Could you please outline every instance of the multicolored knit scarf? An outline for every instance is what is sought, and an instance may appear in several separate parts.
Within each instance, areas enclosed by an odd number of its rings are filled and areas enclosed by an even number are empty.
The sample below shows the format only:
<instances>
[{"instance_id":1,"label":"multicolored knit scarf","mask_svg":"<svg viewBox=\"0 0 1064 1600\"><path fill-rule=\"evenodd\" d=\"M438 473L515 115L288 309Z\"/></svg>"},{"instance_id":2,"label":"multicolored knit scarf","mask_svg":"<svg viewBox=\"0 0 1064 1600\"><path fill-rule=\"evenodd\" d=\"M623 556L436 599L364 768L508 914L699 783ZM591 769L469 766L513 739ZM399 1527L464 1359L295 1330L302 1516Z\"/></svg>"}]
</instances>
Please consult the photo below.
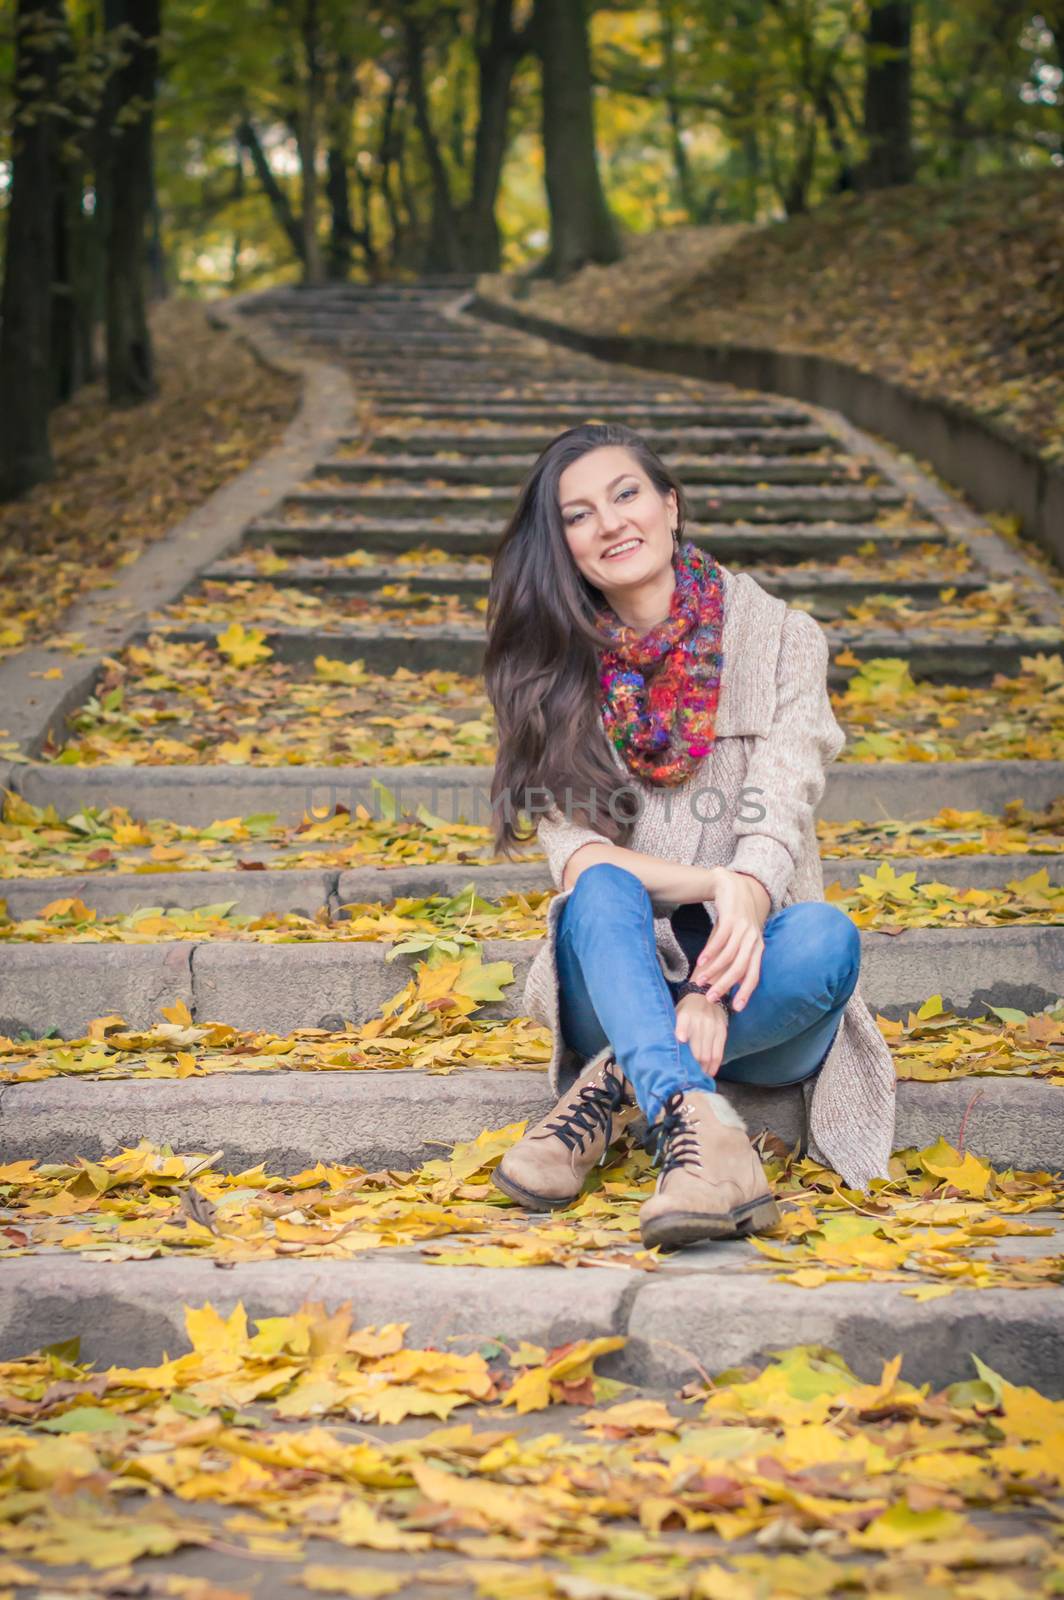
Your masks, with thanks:
<instances>
[{"instance_id":1,"label":"multicolored knit scarf","mask_svg":"<svg viewBox=\"0 0 1064 1600\"><path fill-rule=\"evenodd\" d=\"M596 625L606 644L600 660L601 711L607 734L632 774L660 787L681 784L712 749L723 659L720 648L723 625L723 580L715 561L690 542L683 543L674 557L676 582L668 617L643 635L619 621L612 609L596 613Z\"/></svg>"}]
</instances>

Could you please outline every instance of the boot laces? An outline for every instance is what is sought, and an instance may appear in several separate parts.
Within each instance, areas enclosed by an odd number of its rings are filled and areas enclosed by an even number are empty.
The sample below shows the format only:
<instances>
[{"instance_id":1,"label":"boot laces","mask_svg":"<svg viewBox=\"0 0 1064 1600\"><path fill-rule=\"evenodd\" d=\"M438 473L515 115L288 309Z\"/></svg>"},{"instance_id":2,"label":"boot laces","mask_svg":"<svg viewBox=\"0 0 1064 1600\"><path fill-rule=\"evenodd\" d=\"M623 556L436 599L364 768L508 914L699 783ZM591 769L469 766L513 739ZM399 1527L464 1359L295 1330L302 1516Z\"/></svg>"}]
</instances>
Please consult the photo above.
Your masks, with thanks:
<instances>
[{"instance_id":1,"label":"boot laces","mask_svg":"<svg viewBox=\"0 0 1064 1600\"><path fill-rule=\"evenodd\" d=\"M599 1164L603 1164L612 1142L613 1115L629 1104L622 1079L607 1067L602 1084L590 1082L581 1086L573 1102L556 1120L547 1125L547 1131L559 1138L568 1149L577 1149L583 1154L585 1139L600 1129L605 1129L605 1144Z\"/></svg>"},{"instance_id":2,"label":"boot laces","mask_svg":"<svg viewBox=\"0 0 1064 1600\"><path fill-rule=\"evenodd\" d=\"M682 1167L695 1167L700 1165L697 1131L684 1104L682 1091L676 1091L665 1100L661 1119L648 1131L647 1145L652 1148L653 1159L660 1165L660 1177L664 1178L669 1172Z\"/></svg>"}]
</instances>

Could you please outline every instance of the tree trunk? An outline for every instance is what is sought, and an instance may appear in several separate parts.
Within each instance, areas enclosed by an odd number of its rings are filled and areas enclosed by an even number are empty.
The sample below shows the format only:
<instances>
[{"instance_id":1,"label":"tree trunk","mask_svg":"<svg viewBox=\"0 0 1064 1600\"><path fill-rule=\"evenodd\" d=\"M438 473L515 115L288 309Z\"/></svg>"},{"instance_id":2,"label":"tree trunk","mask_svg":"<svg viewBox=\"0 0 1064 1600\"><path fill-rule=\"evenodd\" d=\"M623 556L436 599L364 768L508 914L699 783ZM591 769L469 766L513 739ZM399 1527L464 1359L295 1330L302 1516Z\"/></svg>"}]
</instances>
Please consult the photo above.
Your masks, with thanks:
<instances>
[{"instance_id":1,"label":"tree trunk","mask_svg":"<svg viewBox=\"0 0 1064 1600\"><path fill-rule=\"evenodd\" d=\"M147 267L145 234L152 201L152 132L161 0L105 0L105 21L109 33L119 29L124 59L114 74L115 118L111 125L109 161L111 196L106 266L107 294L107 388L112 404L135 404L156 393L151 343L146 314L145 276Z\"/></svg>"},{"instance_id":2,"label":"tree trunk","mask_svg":"<svg viewBox=\"0 0 1064 1600\"><path fill-rule=\"evenodd\" d=\"M682 109L676 97L676 53L675 49L676 27L673 0L661 0L660 9L663 67L666 89L665 93L670 133L670 142L678 196L681 205L692 223L700 223L707 220L700 210L687 153L683 140Z\"/></svg>"},{"instance_id":3,"label":"tree trunk","mask_svg":"<svg viewBox=\"0 0 1064 1600\"><path fill-rule=\"evenodd\" d=\"M287 195L277 181L253 124L246 118L237 126L236 135L238 141L249 154L255 174L268 200L275 219L285 234L297 259L302 261L303 241L302 228L293 211Z\"/></svg>"},{"instance_id":4,"label":"tree trunk","mask_svg":"<svg viewBox=\"0 0 1064 1600\"><path fill-rule=\"evenodd\" d=\"M298 141L302 180L302 214L301 218L303 277L304 286L319 287L324 280L322 257L317 231L318 197L317 156L318 142L318 106L322 90L317 0L305 0L302 31L304 58L304 74L299 109Z\"/></svg>"},{"instance_id":5,"label":"tree trunk","mask_svg":"<svg viewBox=\"0 0 1064 1600\"><path fill-rule=\"evenodd\" d=\"M433 203L429 235L421 267L426 273L464 271L464 260L458 219L452 199L449 178L432 122L424 79L424 40L422 26L410 16L405 18L406 64L412 107L429 169Z\"/></svg>"},{"instance_id":6,"label":"tree trunk","mask_svg":"<svg viewBox=\"0 0 1064 1600\"><path fill-rule=\"evenodd\" d=\"M7 499L52 476L54 470L48 435L48 418L53 399L51 340L55 213L59 130L57 104L60 60L66 47L66 19L62 0L17 0L11 183L0 319L0 498Z\"/></svg>"},{"instance_id":7,"label":"tree trunk","mask_svg":"<svg viewBox=\"0 0 1064 1600\"><path fill-rule=\"evenodd\" d=\"M329 207L330 229L326 269L329 280L346 281L351 275L353 245L356 241L356 231L351 212L349 171L352 115L357 95L357 84L350 59L343 51L337 56L333 87L328 110L328 137L325 191Z\"/></svg>"},{"instance_id":8,"label":"tree trunk","mask_svg":"<svg viewBox=\"0 0 1064 1600\"><path fill-rule=\"evenodd\" d=\"M864 128L868 151L861 172L861 187L871 189L912 182L914 172L911 138L911 51L912 11L911 0L873 0L865 36L866 66L864 101Z\"/></svg>"},{"instance_id":9,"label":"tree trunk","mask_svg":"<svg viewBox=\"0 0 1064 1600\"><path fill-rule=\"evenodd\" d=\"M522 56L531 46L531 37L527 30L519 35L512 27L513 0L482 0L477 22L478 116L474 147L472 191L464 219L465 254L468 271L498 272L501 262L499 233L495 213L507 143L507 130L513 74Z\"/></svg>"},{"instance_id":10,"label":"tree trunk","mask_svg":"<svg viewBox=\"0 0 1064 1600\"><path fill-rule=\"evenodd\" d=\"M608 264L620 259L621 249L618 234L602 188L596 157L588 27L584 0L535 0L533 28L542 68L542 135L551 232L550 251L536 273L564 279L589 262Z\"/></svg>"}]
</instances>

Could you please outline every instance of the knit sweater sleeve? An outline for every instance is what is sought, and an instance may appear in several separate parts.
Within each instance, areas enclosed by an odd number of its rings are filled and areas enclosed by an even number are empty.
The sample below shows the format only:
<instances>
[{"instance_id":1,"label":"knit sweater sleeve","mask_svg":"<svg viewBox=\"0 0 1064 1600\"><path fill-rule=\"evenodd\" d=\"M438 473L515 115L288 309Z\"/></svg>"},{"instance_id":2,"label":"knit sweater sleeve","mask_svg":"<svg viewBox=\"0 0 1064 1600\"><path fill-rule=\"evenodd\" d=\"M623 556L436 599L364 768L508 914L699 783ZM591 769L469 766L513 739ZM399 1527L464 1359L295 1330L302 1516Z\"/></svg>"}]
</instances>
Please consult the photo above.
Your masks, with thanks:
<instances>
[{"instance_id":1,"label":"knit sweater sleeve","mask_svg":"<svg viewBox=\"0 0 1064 1600\"><path fill-rule=\"evenodd\" d=\"M537 834L540 845L547 859L552 879L556 889L561 889L563 872L570 857L582 845L590 842L611 845L612 841L593 828L578 824L565 816L558 808L554 807L543 815L538 823Z\"/></svg>"},{"instance_id":2,"label":"knit sweater sleeve","mask_svg":"<svg viewBox=\"0 0 1064 1600\"><path fill-rule=\"evenodd\" d=\"M813 815L826 786L825 766L838 756L847 738L834 716L827 689L828 643L821 626L806 612L789 607L782 626L777 665L777 699L772 725L766 734L756 736L744 779L747 792L732 824L737 843L727 867L759 879L770 896L770 916L778 911L802 851L803 834L813 826ZM764 816L748 821L749 813L762 809Z\"/></svg>"}]
</instances>

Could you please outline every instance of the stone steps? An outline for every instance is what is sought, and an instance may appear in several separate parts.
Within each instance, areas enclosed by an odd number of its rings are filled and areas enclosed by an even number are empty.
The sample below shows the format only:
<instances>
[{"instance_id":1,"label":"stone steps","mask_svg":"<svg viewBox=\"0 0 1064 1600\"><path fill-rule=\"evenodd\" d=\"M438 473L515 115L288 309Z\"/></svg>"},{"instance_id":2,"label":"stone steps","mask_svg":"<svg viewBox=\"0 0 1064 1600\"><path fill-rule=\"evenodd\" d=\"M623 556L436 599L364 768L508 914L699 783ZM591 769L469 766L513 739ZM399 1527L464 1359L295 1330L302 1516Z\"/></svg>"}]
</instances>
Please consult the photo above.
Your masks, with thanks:
<instances>
[{"instance_id":1,"label":"stone steps","mask_svg":"<svg viewBox=\"0 0 1064 1600\"><path fill-rule=\"evenodd\" d=\"M552 436L550 428L504 428L493 426L490 432L479 429L458 432L424 428L412 433L377 431L369 441L362 435L341 435L337 445L342 449L369 449L382 456L419 458L444 452L481 458L519 456L527 467ZM834 448L838 444L833 435L814 426L736 425L726 427L642 430L644 439L663 455L700 451L708 453L749 451L768 457Z\"/></svg>"},{"instance_id":2,"label":"stone steps","mask_svg":"<svg viewBox=\"0 0 1064 1600\"><path fill-rule=\"evenodd\" d=\"M408 584L413 591L436 596L456 594L467 601L488 596L489 567L453 561L416 568L406 563L382 561L341 570L312 557L293 557L282 572L266 572L237 556L204 569L201 581L269 583L279 588L293 588L321 594L323 598L369 592L387 584ZM937 603L941 589L953 589L958 599L983 591L986 578L971 575L943 576L937 580L893 577L848 577L840 573L811 571L771 572L746 566L745 571L771 593L790 601L798 598L812 601L812 614L819 619L830 619L873 594L886 594L931 605Z\"/></svg>"},{"instance_id":3,"label":"stone steps","mask_svg":"<svg viewBox=\"0 0 1064 1600\"><path fill-rule=\"evenodd\" d=\"M492 769L488 766L268 767L211 766L83 766L29 761L13 764L7 784L36 806L52 804L65 817L85 806L105 807L119 800L135 815L206 827L219 817L273 812L280 822L298 824L308 812L327 817L339 802L352 810L361 803L375 816L382 815L375 783L392 790L400 814L422 805L444 820L490 823ZM830 765L817 815L827 821L917 820L934 815L945 806L999 813L1007 802L1018 797L1032 811L1051 805L1061 791L1061 763L1052 761L994 760L979 762L837 762Z\"/></svg>"},{"instance_id":4,"label":"stone steps","mask_svg":"<svg viewBox=\"0 0 1064 1600\"><path fill-rule=\"evenodd\" d=\"M499 543L500 523L477 514L480 507L470 500L465 514L399 517L381 513L344 517L333 514L317 519L268 513L250 522L244 543L259 547L268 545L282 554L320 556L358 551L397 553L425 544L462 556L493 553ZM694 521L686 526L686 537L728 565L764 562L795 562L817 557L833 560L853 554L869 541L916 549L928 543L946 545L943 533L917 525L885 528L873 521L779 520L766 516L763 521L745 515L741 518Z\"/></svg>"},{"instance_id":5,"label":"stone steps","mask_svg":"<svg viewBox=\"0 0 1064 1600\"><path fill-rule=\"evenodd\" d=\"M351 1303L353 1326L408 1322L407 1343L461 1351L480 1347L489 1332L553 1348L571 1340L623 1333L626 1346L596 1367L601 1374L673 1390L712 1371L763 1361L772 1352L793 1344L819 1343L838 1350L865 1382L879 1381L884 1363L904 1350L906 1380L939 1387L971 1373L970 1351L1009 1381L1055 1396L1064 1392L1058 1289L959 1289L944 1299L921 1303L903 1295L904 1283L829 1283L810 1293L745 1270L753 1255L749 1245L720 1245L683 1251L651 1275L608 1265L562 1278L555 1268L433 1267L414 1251L387 1250L346 1261L300 1258L239 1263L220 1273L208 1257L106 1262L71 1259L67 1253L12 1259L4 1264L5 1295L0 1306L0 1358L8 1359L44 1344L80 1336L82 1360L135 1367L187 1349L182 1306L210 1303L225 1317L240 1300L252 1317L286 1316L304 1302ZM1002 1239L1002 1254L1023 1241ZM1035 1240L1043 1252L1053 1240Z\"/></svg>"},{"instance_id":6,"label":"stone steps","mask_svg":"<svg viewBox=\"0 0 1064 1600\"><path fill-rule=\"evenodd\" d=\"M482 457L470 456L462 460L439 460L422 456L374 455L361 457L329 457L318 464L313 473L314 478L334 478L357 484L379 476L395 482L416 482L428 478L456 484L519 486L528 474L528 458L493 455ZM690 484L776 484L859 483L867 476L844 457L805 459L796 452L780 452L773 456L731 453L684 460L675 457L670 464Z\"/></svg>"},{"instance_id":7,"label":"stone steps","mask_svg":"<svg viewBox=\"0 0 1064 1600\"><path fill-rule=\"evenodd\" d=\"M362 660L372 671L390 673L401 667L420 672L439 668L472 675L481 672L485 642L484 627L444 623L428 626L339 622L328 627L279 626L264 622L261 630L277 661L290 664L310 663L321 653L342 661ZM1060 649L1064 639L1049 641L1000 632L987 634L973 630L884 630L839 625L832 628L828 639L834 651L848 651L862 661L889 656L907 659L914 678L931 682L989 683L996 673L1018 673L1022 659L1036 650ZM176 623L155 624L149 633L161 633L174 642L214 644L220 625ZM842 689L855 670L831 660L827 677L832 688ZM144 643L150 635L147 630L134 641Z\"/></svg>"},{"instance_id":8,"label":"stone steps","mask_svg":"<svg viewBox=\"0 0 1064 1600\"><path fill-rule=\"evenodd\" d=\"M589 419L584 405L548 400L490 400L470 402L459 397L440 402L422 402L416 399L375 401L373 410L376 418L420 418L430 422L469 422L534 425L553 431L589 420L621 420L641 432L645 422L670 424L674 427L808 427L808 413L799 407L759 400L703 401L688 403L645 401L636 396L632 401L600 402Z\"/></svg>"},{"instance_id":9,"label":"stone steps","mask_svg":"<svg viewBox=\"0 0 1064 1600\"><path fill-rule=\"evenodd\" d=\"M182 998L197 1018L285 1033L304 1027L330 1028L368 1021L408 980L411 970L405 959L386 961L387 944L360 940L273 944L194 938L143 944L6 942L0 967L0 1034L42 1036L54 1027L60 1037L81 1037L94 1017L118 1013L136 1028L158 1022L160 1008ZM870 1007L890 1017L903 1016L935 992L957 1014L981 1014L988 1003L1036 1011L1058 1000L1064 951L1064 928L1034 923L992 928L908 929L896 936L862 930L861 991ZM516 977L501 1000L485 1006L484 1016L521 1016L524 979L541 941L489 939L482 942L484 961L510 961Z\"/></svg>"},{"instance_id":10,"label":"stone steps","mask_svg":"<svg viewBox=\"0 0 1064 1600\"><path fill-rule=\"evenodd\" d=\"M137 872L105 870L40 878L6 878L0 881L9 916L16 921L36 916L42 907L57 899L78 898L101 916L123 915L145 905L189 909L205 904L233 900L239 913L250 915L292 911L311 916L323 905L335 916L345 904L444 894L451 898L473 881L480 898L494 899L505 894L539 892L552 888L547 866L543 861L483 864L464 862L353 868L272 865L276 852L246 843L235 847L242 860L263 862L263 870L224 869ZM916 872L918 884L934 880L965 888L993 889L1045 869L1051 884L1064 884L1064 851L1005 855L982 854L938 857L880 854L869 858L822 857L825 886L836 881L847 889L858 887L861 876L873 876L883 863L896 874ZM307 852L334 850L336 845L299 844Z\"/></svg>"},{"instance_id":11,"label":"stone steps","mask_svg":"<svg viewBox=\"0 0 1064 1600\"><path fill-rule=\"evenodd\" d=\"M69 1161L73 1152L95 1161L146 1139L183 1151L222 1151L215 1164L227 1172L241 1172L264 1160L269 1170L290 1176L322 1162L404 1170L438 1157L445 1146L474 1139L484 1130L544 1116L554 1102L543 1070L503 1070L473 1065L442 1075L419 1070L252 1071L218 1072L181 1080L56 1078L4 1086L0 1124L0 1163L29 1158L43 1163ZM1025 1077L969 1076L933 1083L903 1081L898 1084L895 1148L926 1148L942 1136L1005 1169L1064 1171L1064 1123L1059 1085ZM741 1112L754 1136L767 1129L792 1147L806 1140L804 1100L799 1086L769 1090L722 1082L720 1091Z\"/></svg>"},{"instance_id":12,"label":"stone steps","mask_svg":"<svg viewBox=\"0 0 1064 1600\"><path fill-rule=\"evenodd\" d=\"M590 417L614 417L644 430L654 447L675 455L701 521L687 531L727 564L822 562L821 570L767 574L764 585L787 597L811 598L824 620L872 592L935 600L940 586L971 594L993 572L940 583L892 576L889 563L929 544L950 551L956 525L892 480L861 486L876 452L855 449L805 408L771 397L610 367L486 325L458 326L446 313L468 279L428 286L273 290L248 303L254 316L332 356L349 351L368 435L336 434L309 477L350 482L351 493L296 490L248 525L243 544L318 556L360 549L387 556L426 542L460 556L493 552L524 470L555 430ZM1059 1292L961 1291L924 1304L902 1295L903 1283L832 1283L808 1292L747 1271L754 1250L742 1243L679 1253L648 1275L613 1264L563 1278L555 1269L437 1268L412 1248L343 1260L292 1258L217 1268L209 1258L97 1262L62 1253L6 1261L0 1307L0 1357L78 1333L87 1357L134 1364L184 1349L181 1304L210 1300L224 1313L240 1298L253 1316L288 1313L303 1300L352 1301L355 1323L409 1322L411 1342L479 1344L488 1332L545 1343L622 1331L630 1342L602 1371L674 1388L708 1364L716 1370L794 1342L832 1344L869 1380L900 1349L909 1380L941 1383L961 1375L970 1349L1014 1381L1064 1392ZM550 1101L541 1071L471 1069L438 1076L415 1071L246 1072L172 1081L58 1079L5 1086L0 1097L1 1159L94 1157L144 1136L185 1149L216 1150L230 1172L259 1162L291 1174L320 1160L409 1165L479 1131L540 1113ZM369 1020L414 971L383 942L268 945L191 939L149 944L5 944L0 950L0 1030L79 1036L94 1017L116 1012L138 1027L181 998L197 1018L280 1032ZM7 779L25 798L68 815L84 805L126 804L133 814L207 825L216 818L271 811L288 822L360 803L380 815L379 782L403 809L490 821L490 767L82 767L15 760ZM549 885L544 862L391 868L88 874L4 884L11 916L74 893L107 915L142 905L192 906L229 900L257 914L459 890L472 880L485 896ZM873 1010L900 1017L936 992L958 1013L981 1014L988 1003L1036 1010L1058 999L1064 929L1025 926L862 934L862 994ZM1033 1079L984 1077L899 1085L897 1145L926 1145L941 1135L1004 1166L1064 1167L1060 1087ZM1060 762L834 763L818 813L827 820L930 818L944 805L997 812L1013 797L1039 809L1062 790ZM476 643L471 630L356 630L273 630L277 651L400 651L404 666L424 644L434 664ZM866 629L849 642L860 654L919 655L934 647L951 680L999 669L1017 646L1005 637L874 635ZM1043 868L1059 883L1064 856L1033 853L1008 857L886 858L895 870L987 888ZM308 564L271 581L341 594L396 580L430 593L485 594L485 569L417 576L389 563L315 579ZM727 1089L752 1119L795 1143L805 1132L802 1095L796 1088L767 1094ZM520 1015L524 978L539 941L486 940L483 959L512 961L516 980L486 1015ZM848 579L830 564L871 540L882 554L884 578ZM878 861L825 859L825 882L852 883ZM1055 1238L993 1240L985 1252L1049 1254ZM270 849L247 842L239 856L270 862ZM264 578L224 562L211 576ZM901 530L879 513L906 507ZM203 638L214 630L184 629L169 636ZM437 477L453 489L417 489Z\"/></svg>"},{"instance_id":13,"label":"stone steps","mask_svg":"<svg viewBox=\"0 0 1064 1600\"><path fill-rule=\"evenodd\" d=\"M703 518L711 512L718 522L815 522L825 519L851 523L873 519L883 511L902 504L905 496L892 487L793 485L764 488L726 484L710 489L696 486L687 492L692 515ZM415 515L431 510L433 517L449 512L497 517L495 540L515 498L511 489L487 490L473 494L461 487L417 488L399 483L392 485L360 485L351 489L295 490L285 496L284 505L307 514L314 512L336 513L353 512L384 517Z\"/></svg>"}]
</instances>

